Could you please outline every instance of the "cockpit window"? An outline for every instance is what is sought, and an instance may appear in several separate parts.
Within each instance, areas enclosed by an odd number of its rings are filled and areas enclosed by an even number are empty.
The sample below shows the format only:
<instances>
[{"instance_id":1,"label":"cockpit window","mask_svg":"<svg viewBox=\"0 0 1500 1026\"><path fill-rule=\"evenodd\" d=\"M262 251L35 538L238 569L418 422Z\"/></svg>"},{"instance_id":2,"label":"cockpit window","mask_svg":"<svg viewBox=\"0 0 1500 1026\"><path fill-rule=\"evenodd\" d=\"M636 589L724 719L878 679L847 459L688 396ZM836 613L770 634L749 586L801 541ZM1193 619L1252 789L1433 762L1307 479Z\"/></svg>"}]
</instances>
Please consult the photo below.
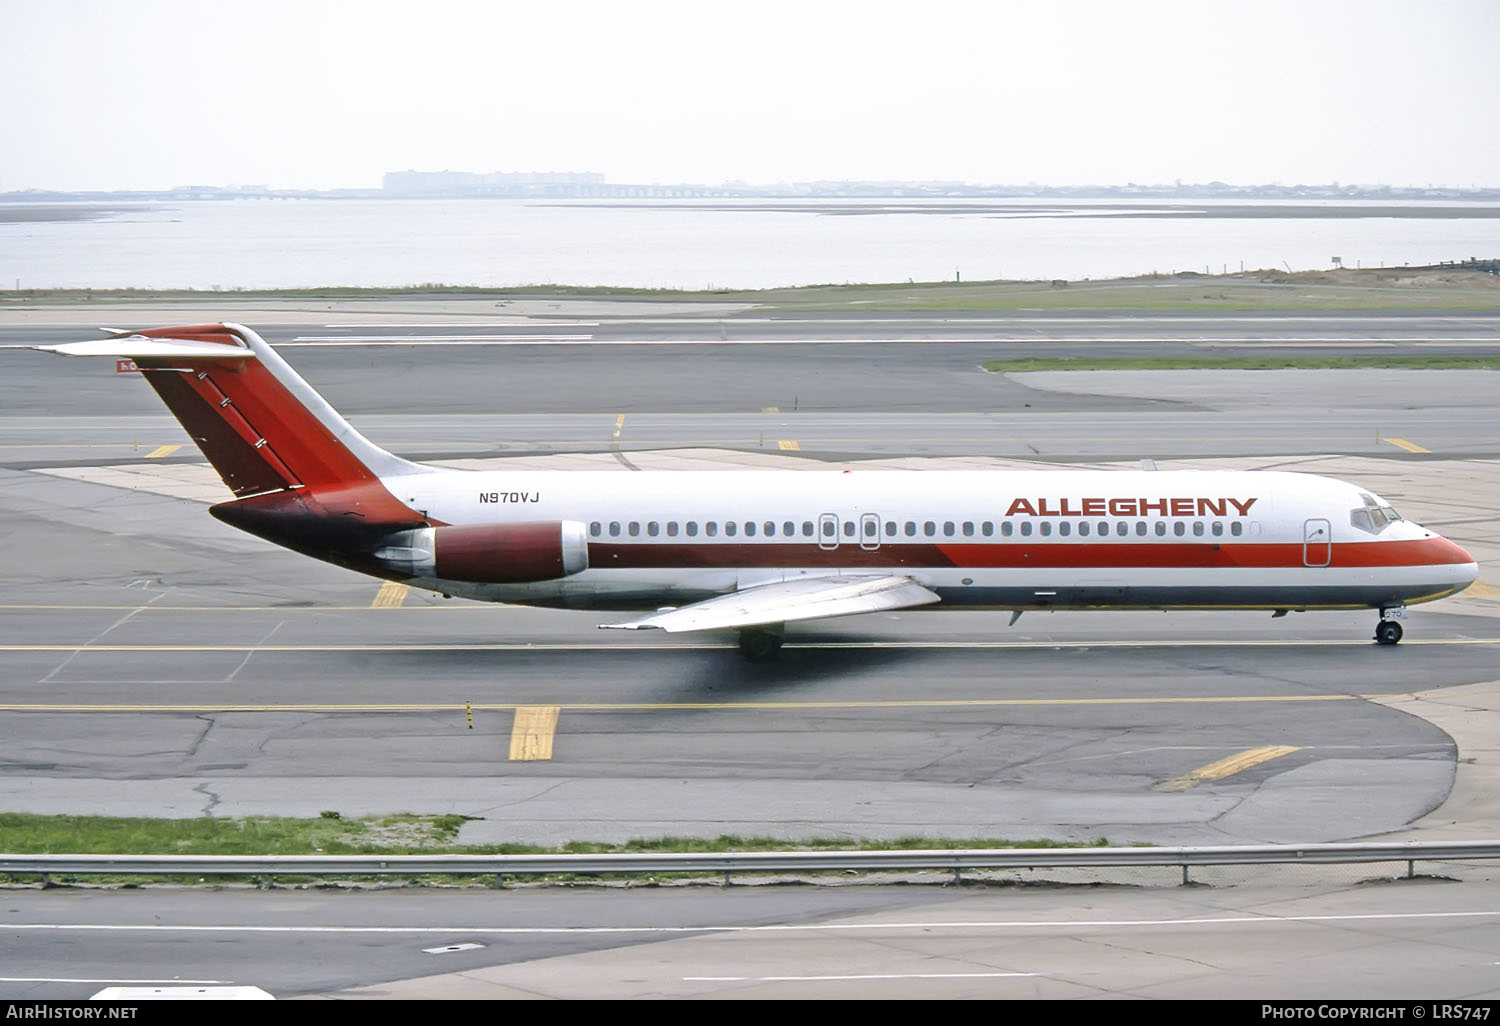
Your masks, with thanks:
<instances>
[{"instance_id":1,"label":"cockpit window","mask_svg":"<svg viewBox=\"0 0 1500 1026\"><path fill-rule=\"evenodd\" d=\"M1350 522L1353 527L1371 534L1378 534L1390 524L1402 520L1400 514L1392 507L1383 503L1372 495L1365 493L1360 493L1362 505L1350 511Z\"/></svg>"}]
</instances>

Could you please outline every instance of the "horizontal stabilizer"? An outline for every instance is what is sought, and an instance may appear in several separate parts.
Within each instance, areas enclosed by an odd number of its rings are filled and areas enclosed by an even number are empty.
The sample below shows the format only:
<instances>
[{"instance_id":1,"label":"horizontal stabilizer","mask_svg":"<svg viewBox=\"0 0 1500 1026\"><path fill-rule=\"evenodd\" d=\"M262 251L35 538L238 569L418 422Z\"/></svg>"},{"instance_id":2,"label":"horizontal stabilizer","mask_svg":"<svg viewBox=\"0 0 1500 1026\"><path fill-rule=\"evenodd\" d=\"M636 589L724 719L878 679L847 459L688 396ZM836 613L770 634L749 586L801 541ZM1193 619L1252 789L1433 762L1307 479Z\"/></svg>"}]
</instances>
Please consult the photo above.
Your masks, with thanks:
<instances>
[{"instance_id":1,"label":"horizontal stabilizer","mask_svg":"<svg viewBox=\"0 0 1500 1026\"><path fill-rule=\"evenodd\" d=\"M939 596L907 577L864 576L802 578L756 586L625 623L599 625L603 628L628 629L659 629L672 632L748 627L926 605L940 601Z\"/></svg>"},{"instance_id":2,"label":"horizontal stabilizer","mask_svg":"<svg viewBox=\"0 0 1500 1026\"><path fill-rule=\"evenodd\" d=\"M49 345L33 345L28 348L61 355L107 357L134 359L154 358L183 359L252 359L256 355L247 347L189 339L153 338L135 334L106 339Z\"/></svg>"}]
</instances>

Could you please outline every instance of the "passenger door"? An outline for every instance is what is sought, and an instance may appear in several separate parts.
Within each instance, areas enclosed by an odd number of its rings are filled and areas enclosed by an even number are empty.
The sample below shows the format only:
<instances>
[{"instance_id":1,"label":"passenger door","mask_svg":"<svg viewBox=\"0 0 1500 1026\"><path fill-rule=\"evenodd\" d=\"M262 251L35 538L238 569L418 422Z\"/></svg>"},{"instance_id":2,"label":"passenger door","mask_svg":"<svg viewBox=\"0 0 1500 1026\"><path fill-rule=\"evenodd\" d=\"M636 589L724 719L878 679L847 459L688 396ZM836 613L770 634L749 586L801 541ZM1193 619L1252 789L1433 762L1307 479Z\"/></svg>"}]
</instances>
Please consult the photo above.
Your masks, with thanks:
<instances>
[{"instance_id":1,"label":"passenger door","mask_svg":"<svg viewBox=\"0 0 1500 1026\"><path fill-rule=\"evenodd\" d=\"M1327 567L1331 561L1331 525L1327 519L1313 518L1304 521L1304 565L1310 567Z\"/></svg>"}]
</instances>

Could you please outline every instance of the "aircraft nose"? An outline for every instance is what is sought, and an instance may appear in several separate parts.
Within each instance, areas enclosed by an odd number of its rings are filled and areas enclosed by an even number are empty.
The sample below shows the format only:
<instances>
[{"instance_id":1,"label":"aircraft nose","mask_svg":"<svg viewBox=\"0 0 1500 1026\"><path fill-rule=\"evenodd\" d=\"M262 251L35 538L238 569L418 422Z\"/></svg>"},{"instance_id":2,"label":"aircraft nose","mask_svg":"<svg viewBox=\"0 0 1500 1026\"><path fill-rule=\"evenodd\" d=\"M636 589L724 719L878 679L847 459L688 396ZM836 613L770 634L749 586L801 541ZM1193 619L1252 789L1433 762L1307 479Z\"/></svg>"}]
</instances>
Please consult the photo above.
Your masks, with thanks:
<instances>
[{"instance_id":1,"label":"aircraft nose","mask_svg":"<svg viewBox=\"0 0 1500 1026\"><path fill-rule=\"evenodd\" d=\"M1463 547L1440 536L1435 536L1435 540L1438 544L1438 559L1434 561L1454 568L1456 591L1462 591L1477 581L1479 574L1477 560Z\"/></svg>"}]
</instances>

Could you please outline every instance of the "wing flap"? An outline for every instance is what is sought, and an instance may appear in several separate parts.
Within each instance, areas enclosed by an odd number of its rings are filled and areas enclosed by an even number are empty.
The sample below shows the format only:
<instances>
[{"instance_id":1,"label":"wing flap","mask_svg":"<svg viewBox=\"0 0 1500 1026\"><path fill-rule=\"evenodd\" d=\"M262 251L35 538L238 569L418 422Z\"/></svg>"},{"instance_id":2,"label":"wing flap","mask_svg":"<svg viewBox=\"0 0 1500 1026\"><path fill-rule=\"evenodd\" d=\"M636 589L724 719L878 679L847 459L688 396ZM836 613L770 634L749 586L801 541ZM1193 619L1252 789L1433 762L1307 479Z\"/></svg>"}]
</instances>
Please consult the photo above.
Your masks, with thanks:
<instances>
[{"instance_id":1,"label":"wing flap","mask_svg":"<svg viewBox=\"0 0 1500 1026\"><path fill-rule=\"evenodd\" d=\"M891 576L805 578L760 585L620 624L600 624L605 629L659 629L669 632L679 632L756 626L926 605L940 601L939 596L907 577Z\"/></svg>"}]
</instances>

